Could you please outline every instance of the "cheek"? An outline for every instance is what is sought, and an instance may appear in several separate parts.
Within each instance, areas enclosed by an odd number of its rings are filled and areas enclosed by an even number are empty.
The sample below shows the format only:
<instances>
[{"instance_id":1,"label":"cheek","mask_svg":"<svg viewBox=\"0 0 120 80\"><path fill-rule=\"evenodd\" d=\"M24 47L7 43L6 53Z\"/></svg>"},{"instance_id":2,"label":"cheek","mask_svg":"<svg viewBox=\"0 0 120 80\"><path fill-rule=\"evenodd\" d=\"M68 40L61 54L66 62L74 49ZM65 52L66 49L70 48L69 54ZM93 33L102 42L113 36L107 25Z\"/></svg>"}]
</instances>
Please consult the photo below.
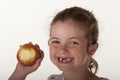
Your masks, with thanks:
<instances>
[{"instance_id":1,"label":"cheek","mask_svg":"<svg viewBox=\"0 0 120 80\"><path fill-rule=\"evenodd\" d=\"M52 46L50 46L50 53L51 55L54 54L56 49Z\"/></svg>"},{"instance_id":2,"label":"cheek","mask_svg":"<svg viewBox=\"0 0 120 80\"><path fill-rule=\"evenodd\" d=\"M79 63L83 63L86 62L87 58L88 58L88 54L86 49L85 48L77 47L75 48L70 49L70 50L72 54L75 58L76 61L79 65Z\"/></svg>"},{"instance_id":3,"label":"cheek","mask_svg":"<svg viewBox=\"0 0 120 80\"><path fill-rule=\"evenodd\" d=\"M51 60L55 58L56 49L52 46L49 46L50 48L49 52L50 50L50 56Z\"/></svg>"},{"instance_id":4,"label":"cheek","mask_svg":"<svg viewBox=\"0 0 120 80\"><path fill-rule=\"evenodd\" d=\"M73 47L68 50L74 55L82 55L87 53L87 50L85 48L81 47Z\"/></svg>"}]
</instances>

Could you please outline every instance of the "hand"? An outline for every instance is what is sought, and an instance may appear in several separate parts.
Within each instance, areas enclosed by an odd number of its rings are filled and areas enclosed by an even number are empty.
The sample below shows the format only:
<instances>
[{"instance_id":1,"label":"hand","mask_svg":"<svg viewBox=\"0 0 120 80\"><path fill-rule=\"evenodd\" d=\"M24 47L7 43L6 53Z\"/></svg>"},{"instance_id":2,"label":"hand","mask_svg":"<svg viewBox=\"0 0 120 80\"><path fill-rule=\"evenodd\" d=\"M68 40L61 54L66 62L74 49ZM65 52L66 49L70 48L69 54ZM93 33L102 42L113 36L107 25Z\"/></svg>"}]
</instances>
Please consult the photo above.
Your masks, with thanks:
<instances>
[{"instance_id":1,"label":"hand","mask_svg":"<svg viewBox=\"0 0 120 80\"><path fill-rule=\"evenodd\" d=\"M10 80L24 80L27 75L32 72L36 71L40 65L44 57L44 54L42 50L41 51L39 47L36 43L35 47L36 46L40 53L41 57L37 59L37 60L34 65L30 66L25 66L21 64L18 62L15 70L9 79ZM30 44L32 44L31 42Z\"/></svg>"},{"instance_id":2,"label":"hand","mask_svg":"<svg viewBox=\"0 0 120 80\"><path fill-rule=\"evenodd\" d=\"M36 70L38 70L36 69L40 66L42 59L43 61L44 54L42 50L40 49L38 44L35 44L35 46L38 50L41 56L40 57L36 62L34 65L30 66L26 66L22 65L19 63L17 65L16 70L18 70L23 73L28 74ZM28 44L33 44L31 42Z\"/></svg>"}]
</instances>

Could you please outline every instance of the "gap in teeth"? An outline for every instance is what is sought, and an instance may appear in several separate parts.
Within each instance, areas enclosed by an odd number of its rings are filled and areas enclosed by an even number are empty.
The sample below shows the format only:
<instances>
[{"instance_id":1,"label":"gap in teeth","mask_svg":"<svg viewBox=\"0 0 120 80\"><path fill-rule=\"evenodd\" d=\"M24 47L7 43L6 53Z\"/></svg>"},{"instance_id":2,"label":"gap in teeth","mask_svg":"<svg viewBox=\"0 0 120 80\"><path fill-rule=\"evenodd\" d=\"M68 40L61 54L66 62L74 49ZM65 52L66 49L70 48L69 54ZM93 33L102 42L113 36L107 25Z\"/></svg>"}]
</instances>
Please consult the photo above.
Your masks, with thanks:
<instances>
[{"instance_id":1,"label":"gap in teeth","mask_svg":"<svg viewBox=\"0 0 120 80\"><path fill-rule=\"evenodd\" d=\"M57 59L61 62L66 63L71 61L72 59L73 58L67 57L64 58L60 57Z\"/></svg>"}]
</instances>

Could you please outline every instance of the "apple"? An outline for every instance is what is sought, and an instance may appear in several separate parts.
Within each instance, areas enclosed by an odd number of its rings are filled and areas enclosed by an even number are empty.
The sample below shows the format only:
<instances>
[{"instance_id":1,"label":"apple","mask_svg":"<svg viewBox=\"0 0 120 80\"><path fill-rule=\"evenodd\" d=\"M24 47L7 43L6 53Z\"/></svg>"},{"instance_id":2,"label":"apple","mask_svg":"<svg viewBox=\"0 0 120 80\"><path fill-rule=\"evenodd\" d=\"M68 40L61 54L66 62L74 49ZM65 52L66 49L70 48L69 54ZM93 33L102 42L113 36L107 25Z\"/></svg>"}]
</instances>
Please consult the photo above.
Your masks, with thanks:
<instances>
[{"instance_id":1,"label":"apple","mask_svg":"<svg viewBox=\"0 0 120 80\"><path fill-rule=\"evenodd\" d=\"M40 58L40 52L36 46L30 43L26 43L26 44L20 46L19 50L18 48L17 56L17 60L22 64L26 66L30 66L34 65L37 59Z\"/></svg>"}]
</instances>

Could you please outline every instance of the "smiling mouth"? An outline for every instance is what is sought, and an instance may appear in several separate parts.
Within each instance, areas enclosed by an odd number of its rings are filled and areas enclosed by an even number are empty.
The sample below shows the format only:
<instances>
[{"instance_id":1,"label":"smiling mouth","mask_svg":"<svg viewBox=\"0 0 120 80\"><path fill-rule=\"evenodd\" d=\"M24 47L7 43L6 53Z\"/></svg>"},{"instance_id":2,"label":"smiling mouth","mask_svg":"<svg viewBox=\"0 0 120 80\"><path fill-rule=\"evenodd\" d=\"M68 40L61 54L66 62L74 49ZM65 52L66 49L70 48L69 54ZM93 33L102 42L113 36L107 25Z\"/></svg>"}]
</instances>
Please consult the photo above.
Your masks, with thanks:
<instances>
[{"instance_id":1,"label":"smiling mouth","mask_svg":"<svg viewBox=\"0 0 120 80\"><path fill-rule=\"evenodd\" d=\"M68 57L58 57L58 61L61 63L70 63L73 59L74 58Z\"/></svg>"}]
</instances>

